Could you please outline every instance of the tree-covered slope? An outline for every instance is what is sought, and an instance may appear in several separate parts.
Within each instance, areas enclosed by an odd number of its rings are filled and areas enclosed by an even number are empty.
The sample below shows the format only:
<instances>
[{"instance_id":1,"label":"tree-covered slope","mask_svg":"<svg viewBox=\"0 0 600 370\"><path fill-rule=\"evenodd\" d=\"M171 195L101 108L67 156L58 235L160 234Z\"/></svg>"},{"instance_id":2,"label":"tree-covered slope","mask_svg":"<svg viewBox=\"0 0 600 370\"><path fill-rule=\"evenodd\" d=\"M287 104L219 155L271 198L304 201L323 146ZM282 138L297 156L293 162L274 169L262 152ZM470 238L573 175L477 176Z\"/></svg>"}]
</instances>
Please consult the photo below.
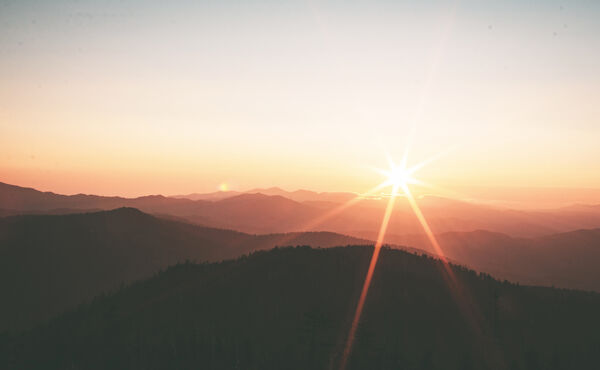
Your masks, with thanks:
<instances>
[{"instance_id":1,"label":"tree-covered slope","mask_svg":"<svg viewBox=\"0 0 600 370\"><path fill-rule=\"evenodd\" d=\"M370 247L315 249L300 247L260 252L232 261L210 264L183 264L107 296L101 297L28 333L3 339L0 367L15 369L306 369L336 369L372 251ZM599 367L600 319L600 295L594 293L518 286L456 267L451 268L456 280L449 284L440 261L395 250L384 249L381 253L348 367L354 369L595 369Z\"/></svg>"}]
</instances>

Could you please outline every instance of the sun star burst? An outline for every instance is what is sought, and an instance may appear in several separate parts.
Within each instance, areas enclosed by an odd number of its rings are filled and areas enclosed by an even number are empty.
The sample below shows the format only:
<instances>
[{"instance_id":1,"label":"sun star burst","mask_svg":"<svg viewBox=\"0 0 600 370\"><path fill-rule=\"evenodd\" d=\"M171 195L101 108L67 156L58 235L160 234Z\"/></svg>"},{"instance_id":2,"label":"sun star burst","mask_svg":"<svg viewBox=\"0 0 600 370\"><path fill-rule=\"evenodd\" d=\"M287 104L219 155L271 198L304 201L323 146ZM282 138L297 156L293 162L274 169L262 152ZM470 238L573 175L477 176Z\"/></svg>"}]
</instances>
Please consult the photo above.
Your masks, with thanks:
<instances>
[{"instance_id":1,"label":"sun star burst","mask_svg":"<svg viewBox=\"0 0 600 370\"><path fill-rule=\"evenodd\" d=\"M340 364L340 370L345 370L346 364L351 351L359 321L362 313L372 278L393 210L396 197L401 188L410 206L437 253L447 269L446 270L452 280L454 280L451 271L447 266L447 262L437 241L429 225L411 192L409 186L414 184L425 185L424 183L416 179L414 175L417 171L439 157L439 155L417 164L411 167L407 167L408 148L404 154L401 162L398 166L388 155L389 170L376 169L376 171L385 176L386 180L376 188L392 187L392 191L386 206L369 266L363 285L357 306L355 312Z\"/></svg>"},{"instance_id":2,"label":"sun star burst","mask_svg":"<svg viewBox=\"0 0 600 370\"><path fill-rule=\"evenodd\" d=\"M422 162L411 167L407 167L407 156L406 152L400 164L397 164L388 156L389 169L374 169L379 173L384 176L386 180L379 186L384 187L393 187L392 196L397 195L397 192L400 188L406 195L409 191L409 185L424 185L421 181L415 178L414 174L425 165L429 161Z\"/></svg>"}]
</instances>

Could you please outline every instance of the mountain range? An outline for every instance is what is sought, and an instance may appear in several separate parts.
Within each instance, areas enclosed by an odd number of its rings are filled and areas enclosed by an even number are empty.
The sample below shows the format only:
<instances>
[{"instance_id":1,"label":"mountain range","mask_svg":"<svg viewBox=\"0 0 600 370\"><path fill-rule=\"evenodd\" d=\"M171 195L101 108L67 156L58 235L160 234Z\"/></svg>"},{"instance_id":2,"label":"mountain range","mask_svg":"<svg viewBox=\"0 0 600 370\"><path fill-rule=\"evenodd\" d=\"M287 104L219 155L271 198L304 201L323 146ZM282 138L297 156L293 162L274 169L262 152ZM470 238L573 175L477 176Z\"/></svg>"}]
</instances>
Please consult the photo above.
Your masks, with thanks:
<instances>
[{"instance_id":1,"label":"mountain range","mask_svg":"<svg viewBox=\"0 0 600 370\"><path fill-rule=\"evenodd\" d=\"M120 369L204 368L219 369L321 369L337 367L343 355L343 347L387 200L367 197L346 208L351 197L342 193L287 192L274 187L241 194L213 194L200 200L157 195L133 198L54 194L0 183L0 291L4 292L0 313L0 368L21 369L105 368ZM600 294L581 290L600 292L600 206L582 204L542 211L504 209L438 197L423 197L417 201L432 228L445 256L453 264L446 270L406 200L398 197L385 240L388 245L382 251L357 334L349 369L597 369L598 359ZM514 284L553 286L546 288Z\"/></svg>"},{"instance_id":2,"label":"mountain range","mask_svg":"<svg viewBox=\"0 0 600 370\"><path fill-rule=\"evenodd\" d=\"M176 218L209 227L226 228L249 233L274 233L304 231L330 231L375 240L388 199L362 198L350 207L346 206L349 198L357 196L347 193L317 193L305 191L287 192L277 188L262 190L268 194L258 192L238 194L212 200L195 200L154 195L135 198L109 197L82 194L67 196L0 183L0 214L7 215L40 213L45 214L51 213L56 214L96 210L107 210L122 207L133 207L148 213ZM580 206L538 211L505 209L451 199L429 196L417 200L434 233L486 230L518 237L536 237L562 232L600 227L600 206ZM422 228L405 198L398 198L388 229L391 235L408 235L421 233ZM291 194L302 194L304 201L294 200Z\"/></svg>"},{"instance_id":3,"label":"mountain range","mask_svg":"<svg viewBox=\"0 0 600 370\"><path fill-rule=\"evenodd\" d=\"M122 208L114 210L83 214L15 216L0 218L0 286L4 299L0 309L0 331L26 328L104 292L112 290L138 279L146 278L171 265L188 260L201 262L214 261L237 257L256 250L272 248L279 245L311 245L317 247L327 247L352 244L371 244L368 241L328 232L315 232L261 235L251 235L230 230L215 229L154 217L132 208Z\"/></svg>"},{"instance_id":4,"label":"mountain range","mask_svg":"<svg viewBox=\"0 0 600 370\"><path fill-rule=\"evenodd\" d=\"M278 187L272 187L268 188L256 188L245 192L233 191L220 191L209 193L194 193L186 195L181 195L171 196L174 198L196 200L219 200L245 194L254 194L258 193L273 196L280 196L299 202L336 202L340 203L348 201L356 197L358 194L346 192L316 192L302 189L294 191L287 191Z\"/></svg>"},{"instance_id":5,"label":"mountain range","mask_svg":"<svg viewBox=\"0 0 600 370\"><path fill-rule=\"evenodd\" d=\"M253 235L230 230L209 228L175 220L156 217L132 208L122 208L117 210L65 215L27 215L0 218L0 288L5 293L6 301L0 308L0 330L18 330L42 321L101 293L149 276L176 263L186 261L210 262L233 258L258 250L290 245L309 245L315 247L330 247L342 245L373 245L372 241L330 232L305 232ZM600 228L551 235L538 238L515 238L507 235L485 231L458 233L445 233L437 235L446 258L454 262L494 276L523 284L600 291L600 273L597 268L600 257ZM421 235L401 236L390 235L386 240L389 245L419 254L437 255L428 240Z\"/></svg>"}]
</instances>

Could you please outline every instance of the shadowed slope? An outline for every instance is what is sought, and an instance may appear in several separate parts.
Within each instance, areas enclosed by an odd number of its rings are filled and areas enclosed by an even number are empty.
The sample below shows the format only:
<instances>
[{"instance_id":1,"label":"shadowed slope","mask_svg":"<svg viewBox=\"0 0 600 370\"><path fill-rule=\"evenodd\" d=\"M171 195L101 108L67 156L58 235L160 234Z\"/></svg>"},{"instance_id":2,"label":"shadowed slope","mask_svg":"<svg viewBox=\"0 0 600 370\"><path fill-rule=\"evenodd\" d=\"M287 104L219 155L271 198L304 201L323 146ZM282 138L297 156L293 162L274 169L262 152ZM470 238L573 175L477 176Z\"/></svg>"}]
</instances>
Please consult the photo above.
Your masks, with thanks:
<instances>
[{"instance_id":1,"label":"shadowed slope","mask_svg":"<svg viewBox=\"0 0 600 370\"><path fill-rule=\"evenodd\" d=\"M227 230L207 228L180 222L160 219L131 208L123 208L118 210L93 213L56 216L19 216L0 218L0 289L3 293L3 303L0 307L0 330L24 328L94 296L105 290L117 288L120 283L147 277L173 264L187 260L214 261L235 257L259 249L271 248L277 245L310 245L326 247L360 243L366 245L368 241L337 234L324 232L262 235L258 236Z\"/></svg>"},{"instance_id":2,"label":"shadowed slope","mask_svg":"<svg viewBox=\"0 0 600 370\"><path fill-rule=\"evenodd\" d=\"M503 234L480 230L472 232L453 232L436 235L446 256L479 271L484 271L496 277L526 284L553 286L564 288L579 289L600 291L600 229L590 229L554 234L537 238L516 238ZM389 242L402 244L433 252L428 240L420 235L400 236L388 235Z\"/></svg>"},{"instance_id":3,"label":"shadowed slope","mask_svg":"<svg viewBox=\"0 0 600 370\"><path fill-rule=\"evenodd\" d=\"M63 316L25 335L5 339L4 351L0 348L0 366L16 369L168 369L327 369L339 362L340 341L344 339L373 248L353 247L316 250L304 247L278 249L223 263L206 265L185 264L170 269L149 280L141 282ZM481 334L471 331L440 274L440 261L383 248L357 335L357 340L348 364L348 369L581 369L597 369L600 363L598 354L600 295L596 294L543 288L522 287L500 282L464 269L453 267L458 282L466 289L484 319Z\"/></svg>"}]
</instances>

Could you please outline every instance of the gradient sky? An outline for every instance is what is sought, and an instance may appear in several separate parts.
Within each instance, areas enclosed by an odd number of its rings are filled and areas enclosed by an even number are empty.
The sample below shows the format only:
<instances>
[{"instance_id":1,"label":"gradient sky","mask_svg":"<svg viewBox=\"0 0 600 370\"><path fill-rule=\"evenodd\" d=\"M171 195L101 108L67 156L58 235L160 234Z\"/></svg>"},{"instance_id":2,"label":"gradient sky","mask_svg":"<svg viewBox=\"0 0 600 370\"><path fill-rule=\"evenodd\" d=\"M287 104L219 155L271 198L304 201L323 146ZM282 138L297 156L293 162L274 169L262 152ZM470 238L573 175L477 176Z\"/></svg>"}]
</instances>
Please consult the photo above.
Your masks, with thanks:
<instances>
[{"instance_id":1,"label":"gradient sky","mask_svg":"<svg viewBox=\"0 0 600 370\"><path fill-rule=\"evenodd\" d=\"M153 193L174 194L216 190L224 182L234 189L273 186L331 191L365 191L383 180L371 167L386 167L385 152L400 159L413 124L415 130L409 162L416 162L452 148L446 155L422 170L417 177L441 186L600 187L600 1L594 1L310 1L0 1L0 181L57 192L138 195Z\"/></svg>"}]
</instances>

